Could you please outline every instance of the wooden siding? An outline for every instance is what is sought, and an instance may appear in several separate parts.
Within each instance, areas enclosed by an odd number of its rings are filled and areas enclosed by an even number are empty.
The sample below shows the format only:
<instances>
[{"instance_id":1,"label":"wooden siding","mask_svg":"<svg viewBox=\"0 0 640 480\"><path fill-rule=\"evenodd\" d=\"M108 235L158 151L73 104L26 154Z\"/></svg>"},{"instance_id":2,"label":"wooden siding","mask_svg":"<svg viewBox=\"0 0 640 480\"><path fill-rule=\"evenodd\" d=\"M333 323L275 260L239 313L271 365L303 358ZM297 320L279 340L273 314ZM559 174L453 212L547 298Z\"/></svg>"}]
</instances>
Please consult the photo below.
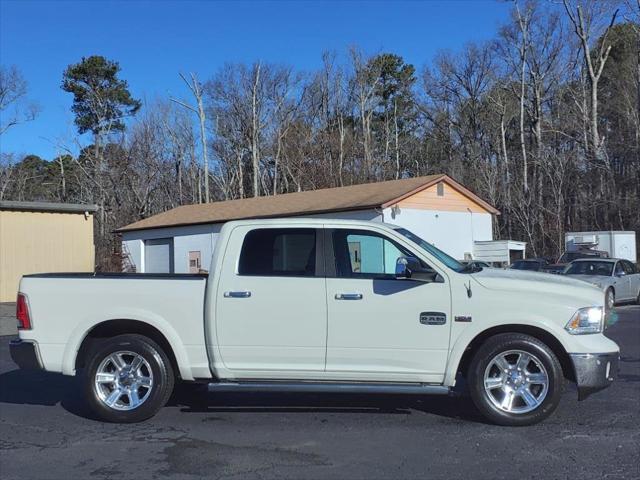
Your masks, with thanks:
<instances>
[{"instance_id":1,"label":"wooden siding","mask_svg":"<svg viewBox=\"0 0 640 480\"><path fill-rule=\"evenodd\" d=\"M436 211L450 211L467 212L470 210L474 213L491 213L485 208L461 193L445 182L442 182L444 189L444 196L437 196L437 183L404 199L396 204L401 208L406 208Z\"/></svg>"},{"instance_id":2,"label":"wooden siding","mask_svg":"<svg viewBox=\"0 0 640 480\"><path fill-rule=\"evenodd\" d=\"M86 219L84 214L22 211L0 211L0 302L15 302L20 276L32 273L63 272L92 272L94 268L93 219L90 213Z\"/></svg>"}]
</instances>

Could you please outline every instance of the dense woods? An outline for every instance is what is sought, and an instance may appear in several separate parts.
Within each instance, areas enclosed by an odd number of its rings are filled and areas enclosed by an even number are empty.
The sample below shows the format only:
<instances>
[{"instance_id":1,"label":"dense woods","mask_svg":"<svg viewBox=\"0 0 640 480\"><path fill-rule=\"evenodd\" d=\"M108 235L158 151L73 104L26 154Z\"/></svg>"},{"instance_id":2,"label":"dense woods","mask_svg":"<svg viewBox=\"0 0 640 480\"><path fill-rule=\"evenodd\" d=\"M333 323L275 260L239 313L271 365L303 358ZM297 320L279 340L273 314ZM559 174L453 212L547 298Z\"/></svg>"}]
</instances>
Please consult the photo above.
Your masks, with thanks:
<instances>
[{"instance_id":1,"label":"dense woods","mask_svg":"<svg viewBox=\"0 0 640 480\"><path fill-rule=\"evenodd\" d=\"M70 105L76 119L78 137L59 142L57 158L45 159L19 152L2 152L0 167L0 200L42 200L98 204L96 239L99 269L118 268L116 228L182 204L267 195L446 172L496 206L502 213L496 224L496 237L528 241L529 255L557 256L562 250L565 230L640 229L640 1L514 2L509 23L502 26L490 42L469 44L459 51L443 51L422 66L408 64L399 52L364 52L357 47L323 54L317 71L302 71L293 66L257 61L251 64L228 64L211 71L181 75L185 83L185 98L158 98L144 104L132 97L115 59L90 56L62 71L62 88L71 94ZM26 83L17 69L3 65L0 80L2 132L10 128L29 128L28 120L38 113L30 103Z\"/></svg>"}]
</instances>

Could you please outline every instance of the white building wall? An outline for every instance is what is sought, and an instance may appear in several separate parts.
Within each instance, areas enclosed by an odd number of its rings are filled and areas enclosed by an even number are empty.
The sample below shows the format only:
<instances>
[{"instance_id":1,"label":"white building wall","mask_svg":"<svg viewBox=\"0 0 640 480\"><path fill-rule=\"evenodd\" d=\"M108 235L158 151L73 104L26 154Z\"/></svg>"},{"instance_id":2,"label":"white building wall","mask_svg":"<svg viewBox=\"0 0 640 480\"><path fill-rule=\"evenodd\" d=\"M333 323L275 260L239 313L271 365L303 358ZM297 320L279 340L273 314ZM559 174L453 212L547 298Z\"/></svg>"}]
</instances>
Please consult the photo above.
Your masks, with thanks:
<instances>
[{"instance_id":1,"label":"white building wall","mask_svg":"<svg viewBox=\"0 0 640 480\"><path fill-rule=\"evenodd\" d=\"M404 227L453 257L461 260L465 258L465 254L472 255L474 248L474 241L482 241L493 240L492 215L488 213L479 213L399 208L388 208L384 210L384 222Z\"/></svg>"}]
</instances>

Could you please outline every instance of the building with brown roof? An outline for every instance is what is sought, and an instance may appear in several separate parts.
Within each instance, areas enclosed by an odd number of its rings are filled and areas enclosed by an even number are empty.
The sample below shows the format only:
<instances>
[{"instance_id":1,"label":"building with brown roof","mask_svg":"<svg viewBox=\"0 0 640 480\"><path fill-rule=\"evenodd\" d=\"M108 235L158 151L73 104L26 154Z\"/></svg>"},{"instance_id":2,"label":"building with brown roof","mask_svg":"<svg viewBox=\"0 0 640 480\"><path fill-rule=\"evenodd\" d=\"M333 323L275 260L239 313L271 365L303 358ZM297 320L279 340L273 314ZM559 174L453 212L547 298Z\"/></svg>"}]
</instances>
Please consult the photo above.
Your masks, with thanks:
<instances>
[{"instance_id":1,"label":"building with brown roof","mask_svg":"<svg viewBox=\"0 0 640 480\"><path fill-rule=\"evenodd\" d=\"M181 206L120 228L118 232L122 234L123 250L138 272L165 272L186 273L208 268L218 234L224 222L242 219L312 216L322 216L330 218L367 220L391 223L407 228L458 259L470 259L474 257L474 241L493 241L493 216L500 214L497 209L447 175L432 175L421 177L262 197Z\"/></svg>"}]
</instances>

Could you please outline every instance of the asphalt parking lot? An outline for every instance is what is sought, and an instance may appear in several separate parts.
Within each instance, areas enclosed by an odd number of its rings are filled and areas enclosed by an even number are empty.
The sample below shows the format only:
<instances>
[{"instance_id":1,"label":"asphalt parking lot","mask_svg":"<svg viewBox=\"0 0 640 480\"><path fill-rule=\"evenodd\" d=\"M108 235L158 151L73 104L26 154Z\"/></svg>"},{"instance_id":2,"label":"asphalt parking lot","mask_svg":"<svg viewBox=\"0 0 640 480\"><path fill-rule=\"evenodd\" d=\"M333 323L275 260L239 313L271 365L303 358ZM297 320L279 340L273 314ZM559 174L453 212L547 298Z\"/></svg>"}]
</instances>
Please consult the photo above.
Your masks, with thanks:
<instances>
[{"instance_id":1,"label":"asphalt parking lot","mask_svg":"<svg viewBox=\"0 0 640 480\"><path fill-rule=\"evenodd\" d=\"M621 363L618 381L611 387L578 404L574 387L568 386L559 410L543 424L524 428L506 428L484 424L465 398L298 394L196 394L183 388L157 416L145 423L133 425L102 424L87 417L75 379L47 373L18 371L8 356L9 337L0 337L0 479L142 478L319 478L404 478L635 479L640 478L640 306L618 307L618 321L606 333L621 345Z\"/></svg>"}]
</instances>

